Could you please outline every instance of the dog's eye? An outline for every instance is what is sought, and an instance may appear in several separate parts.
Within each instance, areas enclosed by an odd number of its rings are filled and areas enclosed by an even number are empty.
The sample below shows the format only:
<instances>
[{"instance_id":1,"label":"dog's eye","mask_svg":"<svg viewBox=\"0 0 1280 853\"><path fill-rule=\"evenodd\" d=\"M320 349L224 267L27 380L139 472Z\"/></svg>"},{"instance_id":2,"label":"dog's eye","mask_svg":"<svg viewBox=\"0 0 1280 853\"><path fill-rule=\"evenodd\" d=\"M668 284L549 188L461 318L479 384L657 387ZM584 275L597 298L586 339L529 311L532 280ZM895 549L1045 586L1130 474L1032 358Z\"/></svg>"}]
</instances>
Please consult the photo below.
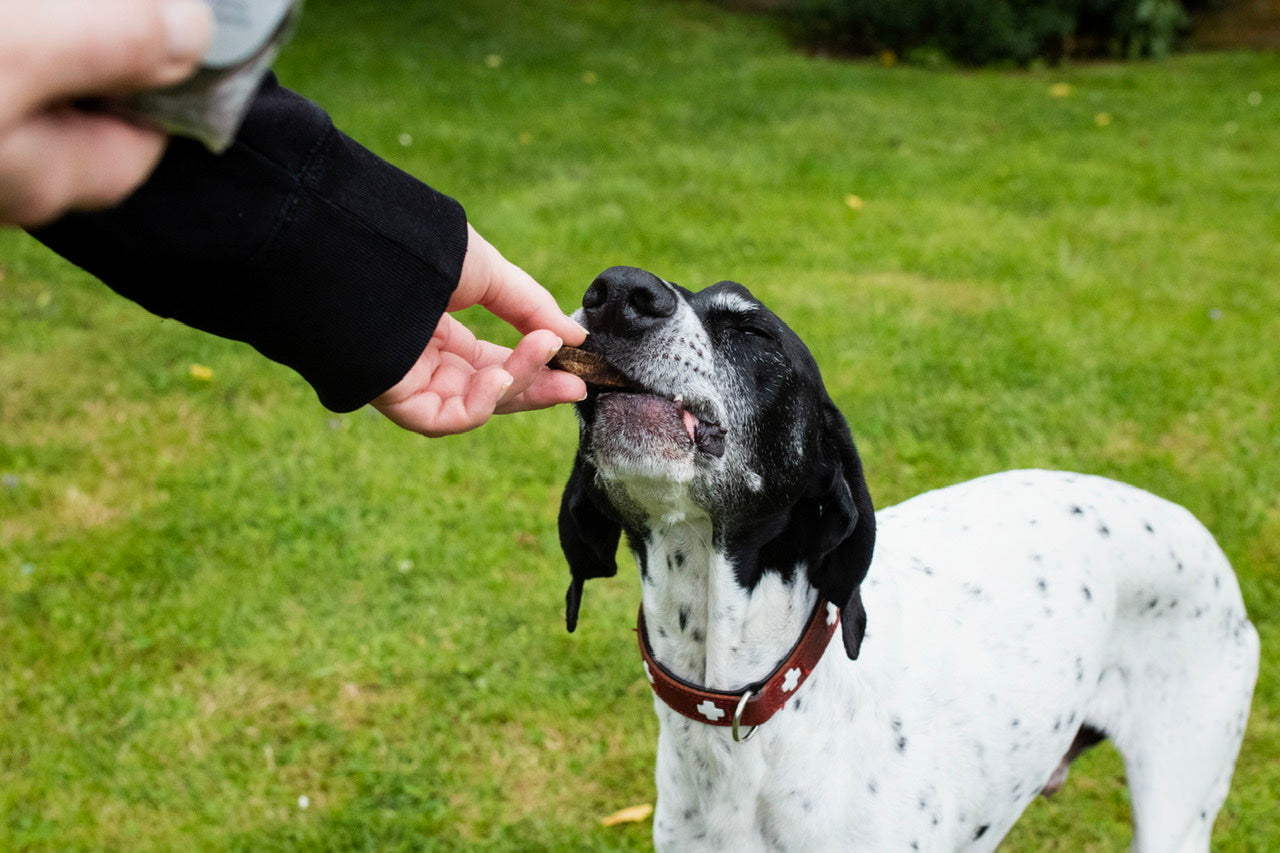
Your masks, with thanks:
<instances>
[{"instance_id":1,"label":"dog's eye","mask_svg":"<svg viewBox=\"0 0 1280 853\"><path fill-rule=\"evenodd\" d=\"M750 324L739 324L733 327L734 331L745 336L769 340L774 340L773 335L767 330L759 326Z\"/></svg>"}]
</instances>

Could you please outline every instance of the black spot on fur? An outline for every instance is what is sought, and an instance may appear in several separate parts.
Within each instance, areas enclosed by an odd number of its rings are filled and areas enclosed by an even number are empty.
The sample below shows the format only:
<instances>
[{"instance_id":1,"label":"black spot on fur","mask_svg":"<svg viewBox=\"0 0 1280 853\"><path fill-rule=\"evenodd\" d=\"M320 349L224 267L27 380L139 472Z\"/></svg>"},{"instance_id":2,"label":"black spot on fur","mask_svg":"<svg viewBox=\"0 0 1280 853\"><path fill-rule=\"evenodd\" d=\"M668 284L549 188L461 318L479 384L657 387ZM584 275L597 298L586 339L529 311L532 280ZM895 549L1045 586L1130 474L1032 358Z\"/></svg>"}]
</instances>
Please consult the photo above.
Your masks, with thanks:
<instances>
[{"instance_id":1,"label":"black spot on fur","mask_svg":"<svg viewBox=\"0 0 1280 853\"><path fill-rule=\"evenodd\" d=\"M1048 581L1044 578L1037 578L1036 585L1038 589L1042 594L1047 593L1048 585Z\"/></svg>"},{"instance_id":2,"label":"black spot on fur","mask_svg":"<svg viewBox=\"0 0 1280 853\"><path fill-rule=\"evenodd\" d=\"M1086 601L1092 601L1093 597L1092 591L1088 585L1082 585L1081 591L1083 596Z\"/></svg>"},{"instance_id":3,"label":"black spot on fur","mask_svg":"<svg viewBox=\"0 0 1280 853\"><path fill-rule=\"evenodd\" d=\"M678 614L679 627L682 632L686 630L688 625L689 613L688 609L684 607L680 607Z\"/></svg>"},{"instance_id":4,"label":"black spot on fur","mask_svg":"<svg viewBox=\"0 0 1280 853\"><path fill-rule=\"evenodd\" d=\"M905 737L900 736L897 740L896 747L897 751L901 754L905 753L908 741Z\"/></svg>"},{"instance_id":5,"label":"black spot on fur","mask_svg":"<svg viewBox=\"0 0 1280 853\"><path fill-rule=\"evenodd\" d=\"M1105 537L1109 537L1111 532L1109 528L1104 524L1099 526L1098 531L1101 536Z\"/></svg>"},{"instance_id":6,"label":"black spot on fur","mask_svg":"<svg viewBox=\"0 0 1280 853\"><path fill-rule=\"evenodd\" d=\"M1084 509L1077 505L1071 507L1071 514L1077 516L1084 516ZM985 826L984 829L985 832Z\"/></svg>"},{"instance_id":7,"label":"black spot on fur","mask_svg":"<svg viewBox=\"0 0 1280 853\"><path fill-rule=\"evenodd\" d=\"M1148 533L1154 534L1155 530L1153 526L1148 522L1144 522L1144 527Z\"/></svg>"},{"instance_id":8,"label":"black spot on fur","mask_svg":"<svg viewBox=\"0 0 1280 853\"><path fill-rule=\"evenodd\" d=\"M973 837L973 840L978 840L982 838L990 828L988 824L985 824L978 827Z\"/></svg>"},{"instance_id":9,"label":"black spot on fur","mask_svg":"<svg viewBox=\"0 0 1280 853\"><path fill-rule=\"evenodd\" d=\"M686 558L684 553L679 551L674 554L674 559L676 567L683 567L685 563Z\"/></svg>"}]
</instances>

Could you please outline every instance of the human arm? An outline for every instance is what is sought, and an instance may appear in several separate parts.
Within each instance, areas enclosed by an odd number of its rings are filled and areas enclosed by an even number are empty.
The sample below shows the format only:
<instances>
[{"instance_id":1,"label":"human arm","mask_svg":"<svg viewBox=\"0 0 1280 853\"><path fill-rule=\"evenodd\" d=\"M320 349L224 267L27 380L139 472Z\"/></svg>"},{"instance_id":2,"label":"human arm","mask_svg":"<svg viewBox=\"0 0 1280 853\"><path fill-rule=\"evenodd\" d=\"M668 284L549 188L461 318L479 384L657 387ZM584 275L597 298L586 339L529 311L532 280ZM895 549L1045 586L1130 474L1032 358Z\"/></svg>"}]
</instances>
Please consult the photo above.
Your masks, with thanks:
<instances>
[{"instance_id":1,"label":"human arm","mask_svg":"<svg viewBox=\"0 0 1280 853\"><path fill-rule=\"evenodd\" d=\"M469 229L462 206L377 157L335 129L321 108L267 79L233 145L218 157L189 140L174 139L155 174L138 192L112 211L70 214L34 236L152 312L253 346L269 358L292 367L309 381L326 407L345 412L378 398L377 407L403 427L434 436L477 426L495 411L512 411L576 399L586 392L577 379L542 368L557 338L579 344L584 333L562 315L549 294ZM480 303L527 334L514 351L472 340L446 312Z\"/></svg>"}]
</instances>

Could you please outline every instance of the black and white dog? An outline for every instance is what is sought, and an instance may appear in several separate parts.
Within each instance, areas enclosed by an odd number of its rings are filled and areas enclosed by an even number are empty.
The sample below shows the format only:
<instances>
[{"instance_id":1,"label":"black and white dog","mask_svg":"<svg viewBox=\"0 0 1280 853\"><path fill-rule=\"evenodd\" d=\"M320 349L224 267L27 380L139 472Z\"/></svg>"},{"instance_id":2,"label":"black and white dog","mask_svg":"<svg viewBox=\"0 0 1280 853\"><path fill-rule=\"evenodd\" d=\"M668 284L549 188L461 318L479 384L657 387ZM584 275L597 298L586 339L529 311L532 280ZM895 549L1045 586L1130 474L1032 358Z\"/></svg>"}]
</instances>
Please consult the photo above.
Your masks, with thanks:
<instances>
[{"instance_id":1,"label":"black and white dog","mask_svg":"<svg viewBox=\"0 0 1280 853\"><path fill-rule=\"evenodd\" d=\"M1034 796L1061 786L1071 757L1106 736L1124 756L1132 798L1136 851L1207 851L1214 819L1226 796L1248 716L1260 649L1231 568L1210 534L1186 510L1133 487L1091 476L1041 471L1009 471L935 491L875 513L846 422L829 398L813 358L798 337L742 286L725 281L695 294L636 268L607 269L588 289L577 317L591 332L587 345L629 378L631 387L593 393L580 406L581 444L560 512L561 539L572 573L567 616L574 630L585 579L613 575L620 532L625 531L642 577L641 645L661 724L657 762L656 845L668 850L993 850Z\"/></svg>"}]
</instances>

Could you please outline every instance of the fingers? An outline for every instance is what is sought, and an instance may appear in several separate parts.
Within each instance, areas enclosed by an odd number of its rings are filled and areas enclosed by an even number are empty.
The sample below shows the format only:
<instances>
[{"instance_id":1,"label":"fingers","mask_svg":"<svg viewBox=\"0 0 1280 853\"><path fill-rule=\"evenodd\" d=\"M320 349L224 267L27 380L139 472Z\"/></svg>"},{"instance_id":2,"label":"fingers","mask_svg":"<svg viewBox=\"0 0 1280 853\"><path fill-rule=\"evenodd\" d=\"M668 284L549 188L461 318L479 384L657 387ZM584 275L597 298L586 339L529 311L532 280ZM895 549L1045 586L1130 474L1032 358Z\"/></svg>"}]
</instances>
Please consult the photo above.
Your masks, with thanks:
<instances>
[{"instance_id":1,"label":"fingers","mask_svg":"<svg viewBox=\"0 0 1280 853\"><path fill-rule=\"evenodd\" d=\"M501 414L545 408L556 404L581 401L586 395L586 385L580 378L564 372L552 370L545 364L558 351L562 343L559 338L544 329L528 334L516 347L503 366L513 379L512 385L496 404L496 412Z\"/></svg>"},{"instance_id":2,"label":"fingers","mask_svg":"<svg viewBox=\"0 0 1280 853\"><path fill-rule=\"evenodd\" d=\"M587 332L563 313L552 295L523 270L508 261L474 229L468 226L469 240L459 285L449 306L451 312L477 303L525 334L541 329L551 331L569 345L580 345L585 339Z\"/></svg>"},{"instance_id":3,"label":"fingers","mask_svg":"<svg viewBox=\"0 0 1280 853\"><path fill-rule=\"evenodd\" d=\"M526 336L512 351L475 339L465 327L447 314L419 361L397 385L373 401L373 406L400 427L432 437L461 433L485 424L494 414L531 410L583 399L587 386L577 377L544 366L560 345L559 338L543 329Z\"/></svg>"},{"instance_id":4,"label":"fingers","mask_svg":"<svg viewBox=\"0 0 1280 853\"><path fill-rule=\"evenodd\" d=\"M110 206L126 197L143 182L161 157L166 143L164 135L104 116L91 115L65 108L41 114L0 138L0 221L31 228L46 223L68 209L90 209Z\"/></svg>"},{"instance_id":5,"label":"fingers","mask_svg":"<svg viewBox=\"0 0 1280 853\"><path fill-rule=\"evenodd\" d=\"M524 392L499 402L495 410L495 414L506 414L543 409L566 403L579 402L586 396L586 385L581 379L562 371L545 370L537 376Z\"/></svg>"},{"instance_id":6,"label":"fingers","mask_svg":"<svg viewBox=\"0 0 1280 853\"><path fill-rule=\"evenodd\" d=\"M176 83L190 74L209 45L213 30L212 8L200 0L43 0L37 3L5 3L0 34L0 222L30 227L44 224L67 210L102 207L117 203L137 188L158 162L164 147L164 136L114 118L77 111L67 105L77 97L113 94Z\"/></svg>"},{"instance_id":7,"label":"fingers","mask_svg":"<svg viewBox=\"0 0 1280 853\"><path fill-rule=\"evenodd\" d=\"M400 427L432 438L462 433L483 425L493 415L497 403L511 383L511 377L502 368L489 368L471 375L460 393L444 393L424 388L395 402L381 397L373 402L374 407Z\"/></svg>"},{"instance_id":8,"label":"fingers","mask_svg":"<svg viewBox=\"0 0 1280 853\"><path fill-rule=\"evenodd\" d=\"M116 93L172 84L190 75L211 41L214 23L210 6L200 0L47 0L27 4L5 27L9 35L0 36L0 55L14 63L5 76L21 90L5 93L27 108L84 96Z\"/></svg>"}]
</instances>

